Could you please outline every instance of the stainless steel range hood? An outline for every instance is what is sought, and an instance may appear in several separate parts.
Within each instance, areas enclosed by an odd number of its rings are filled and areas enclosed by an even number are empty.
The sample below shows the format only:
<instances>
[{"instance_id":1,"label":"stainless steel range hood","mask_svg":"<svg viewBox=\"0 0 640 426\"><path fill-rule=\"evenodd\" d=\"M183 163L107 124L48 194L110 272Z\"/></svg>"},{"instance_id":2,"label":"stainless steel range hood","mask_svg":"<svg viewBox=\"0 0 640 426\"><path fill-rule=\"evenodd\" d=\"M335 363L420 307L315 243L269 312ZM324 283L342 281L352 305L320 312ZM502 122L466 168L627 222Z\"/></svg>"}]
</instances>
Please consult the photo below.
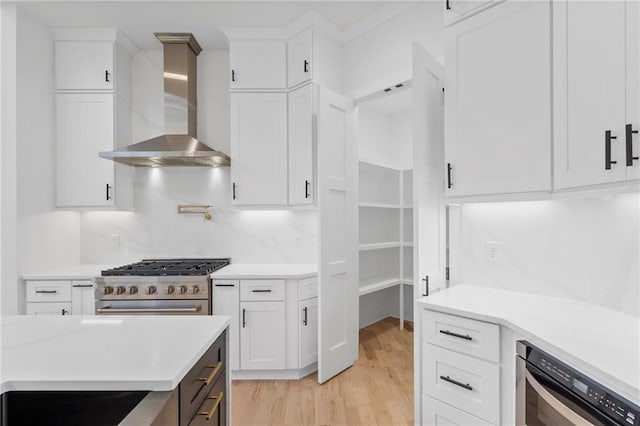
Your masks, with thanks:
<instances>
[{"instance_id":1,"label":"stainless steel range hood","mask_svg":"<svg viewBox=\"0 0 640 426\"><path fill-rule=\"evenodd\" d=\"M133 166L155 167L160 166L199 166L226 167L230 166L230 159L226 154L210 147L197 139L197 85L196 57L202 49L191 33L154 33L164 46L164 96L165 130L166 134L109 152L99 152L100 157Z\"/></svg>"}]
</instances>

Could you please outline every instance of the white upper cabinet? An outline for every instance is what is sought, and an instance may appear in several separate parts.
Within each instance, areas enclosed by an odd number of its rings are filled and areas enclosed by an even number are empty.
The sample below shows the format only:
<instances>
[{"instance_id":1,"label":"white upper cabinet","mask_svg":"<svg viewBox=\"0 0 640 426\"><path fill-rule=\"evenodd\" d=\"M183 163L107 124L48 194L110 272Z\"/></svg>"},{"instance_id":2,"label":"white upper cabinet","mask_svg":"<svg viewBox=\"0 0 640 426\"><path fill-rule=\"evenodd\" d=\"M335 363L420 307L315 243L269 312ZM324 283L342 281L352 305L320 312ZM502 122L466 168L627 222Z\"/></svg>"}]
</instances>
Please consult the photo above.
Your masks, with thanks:
<instances>
[{"instance_id":1,"label":"white upper cabinet","mask_svg":"<svg viewBox=\"0 0 640 426\"><path fill-rule=\"evenodd\" d=\"M314 137L313 126L314 102L313 85L309 84L289 93L288 98L289 163L289 204L296 205L312 204L314 200Z\"/></svg>"},{"instance_id":2,"label":"white upper cabinet","mask_svg":"<svg viewBox=\"0 0 640 426\"><path fill-rule=\"evenodd\" d=\"M57 130L57 207L108 207L114 205L115 191L114 163L103 159L98 156L99 151L111 151L114 146L114 94L87 93L83 94L77 93L67 94L57 93L56 98Z\"/></svg>"},{"instance_id":3,"label":"white upper cabinet","mask_svg":"<svg viewBox=\"0 0 640 426\"><path fill-rule=\"evenodd\" d=\"M449 169L446 196L459 196L551 191L551 7L549 2L529 2L505 1L447 28L445 56L446 71L445 98L445 162Z\"/></svg>"},{"instance_id":4,"label":"white upper cabinet","mask_svg":"<svg viewBox=\"0 0 640 426\"><path fill-rule=\"evenodd\" d=\"M312 79L312 68L313 45L313 34L312 29L307 29L289 40L287 44L287 60L288 82L288 87L294 87L302 83Z\"/></svg>"},{"instance_id":5,"label":"white upper cabinet","mask_svg":"<svg viewBox=\"0 0 640 426\"><path fill-rule=\"evenodd\" d=\"M55 78L57 90L114 90L114 43L109 41L65 41L56 41L55 46L56 51L55 56Z\"/></svg>"},{"instance_id":6,"label":"white upper cabinet","mask_svg":"<svg viewBox=\"0 0 640 426\"><path fill-rule=\"evenodd\" d=\"M288 204L287 141L287 93L231 93L231 155L234 164L231 169L232 189L232 201L235 206L280 206Z\"/></svg>"},{"instance_id":7,"label":"white upper cabinet","mask_svg":"<svg viewBox=\"0 0 640 426\"><path fill-rule=\"evenodd\" d=\"M639 23L638 4L632 1L590 2L554 1L554 7L554 127L554 189L560 189L623 181L640 177L640 162L631 158L640 156L640 138L633 132L627 133L627 124L632 132L640 129L640 113L638 107L639 54L638 27Z\"/></svg>"},{"instance_id":8,"label":"white upper cabinet","mask_svg":"<svg viewBox=\"0 0 640 426\"><path fill-rule=\"evenodd\" d=\"M230 89L285 89L287 85L286 64L286 40L231 40L230 45Z\"/></svg>"}]
</instances>

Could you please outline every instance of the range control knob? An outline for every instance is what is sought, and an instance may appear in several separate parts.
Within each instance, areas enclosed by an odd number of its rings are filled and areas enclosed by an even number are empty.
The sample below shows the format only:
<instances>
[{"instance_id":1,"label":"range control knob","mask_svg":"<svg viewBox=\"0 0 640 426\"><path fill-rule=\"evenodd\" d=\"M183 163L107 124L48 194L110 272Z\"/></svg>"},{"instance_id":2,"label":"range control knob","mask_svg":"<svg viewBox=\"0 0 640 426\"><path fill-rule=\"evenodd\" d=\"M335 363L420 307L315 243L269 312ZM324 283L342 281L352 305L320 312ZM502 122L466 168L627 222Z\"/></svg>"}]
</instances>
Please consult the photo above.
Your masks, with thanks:
<instances>
[{"instance_id":1,"label":"range control knob","mask_svg":"<svg viewBox=\"0 0 640 426\"><path fill-rule=\"evenodd\" d=\"M181 295L186 293L187 291L187 287L183 285L179 286L179 294Z\"/></svg>"},{"instance_id":2,"label":"range control knob","mask_svg":"<svg viewBox=\"0 0 640 426\"><path fill-rule=\"evenodd\" d=\"M124 286L117 286L115 290L116 291L116 295L120 295L125 293L126 289Z\"/></svg>"},{"instance_id":3,"label":"range control knob","mask_svg":"<svg viewBox=\"0 0 640 426\"><path fill-rule=\"evenodd\" d=\"M200 290L198 286L197 285L193 285L191 289L191 293L195 295L195 294L199 293Z\"/></svg>"},{"instance_id":4,"label":"range control knob","mask_svg":"<svg viewBox=\"0 0 640 426\"><path fill-rule=\"evenodd\" d=\"M111 286L105 286L103 289L104 296L105 295L109 295L113 293L113 287Z\"/></svg>"},{"instance_id":5,"label":"range control knob","mask_svg":"<svg viewBox=\"0 0 640 426\"><path fill-rule=\"evenodd\" d=\"M129 294L132 295L137 294L138 292L138 287L136 286L130 286L129 289Z\"/></svg>"},{"instance_id":6,"label":"range control knob","mask_svg":"<svg viewBox=\"0 0 640 426\"><path fill-rule=\"evenodd\" d=\"M166 294L170 295L175 293L175 287L173 285L169 285L166 289Z\"/></svg>"},{"instance_id":7,"label":"range control knob","mask_svg":"<svg viewBox=\"0 0 640 426\"><path fill-rule=\"evenodd\" d=\"M148 286L145 291L147 295L151 295L155 294L157 289L156 288L155 286L151 285L152 286Z\"/></svg>"}]
</instances>

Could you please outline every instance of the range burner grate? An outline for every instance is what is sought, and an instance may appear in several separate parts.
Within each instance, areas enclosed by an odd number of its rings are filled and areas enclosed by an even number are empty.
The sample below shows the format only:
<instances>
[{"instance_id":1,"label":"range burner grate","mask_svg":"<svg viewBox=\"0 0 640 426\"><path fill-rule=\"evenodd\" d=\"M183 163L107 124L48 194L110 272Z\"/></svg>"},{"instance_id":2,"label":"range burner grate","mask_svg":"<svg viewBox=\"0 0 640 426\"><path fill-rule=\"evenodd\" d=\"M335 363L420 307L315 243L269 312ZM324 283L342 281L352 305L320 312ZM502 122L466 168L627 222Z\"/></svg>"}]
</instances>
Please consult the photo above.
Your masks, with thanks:
<instances>
[{"instance_id":1,"label":"range burner grate","mask_svg":"<svg viewBox=\"0 0 640 426\"><path fill-rule=\"evenodd\" d=\"M231 263L229 258L216 258L214 259L147 259L134 263L102 271L101 276L192 276L207 275Z\"/></svg>"}]
</instances>

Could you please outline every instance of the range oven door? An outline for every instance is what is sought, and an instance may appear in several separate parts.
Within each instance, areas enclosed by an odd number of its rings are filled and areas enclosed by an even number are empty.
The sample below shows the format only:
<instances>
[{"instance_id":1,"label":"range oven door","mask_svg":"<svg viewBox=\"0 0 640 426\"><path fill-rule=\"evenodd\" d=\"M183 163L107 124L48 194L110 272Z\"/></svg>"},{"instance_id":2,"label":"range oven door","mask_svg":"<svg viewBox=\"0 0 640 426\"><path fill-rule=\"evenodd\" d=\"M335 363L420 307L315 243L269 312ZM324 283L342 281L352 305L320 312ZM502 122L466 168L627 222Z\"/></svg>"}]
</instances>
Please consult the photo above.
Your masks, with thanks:
<instances>
[{"instance_id":1,"label":"range oven door","mask_svg":"<svg viewBox=\"0 0 640 426\"><path fill-rule=\"evenodd\" d=\"M210 308L207 300L195 300L190 300L102 300L96 302L96 315L210 315Z\"/></svg>"},{"instance_id":2,"label":"range oven door","mask_svg":"<svg viewBox=\"0 0 640 426\"><path fill-rule=\"evenodd\" d=\"M561 386L545 373L532 365L528 365L523 358L517 357L516 404L517 426L553 426L578 425L582 426L595 425L614 425L617 424L604 417L574 394Z\"/></svg>"}]
</instances>

